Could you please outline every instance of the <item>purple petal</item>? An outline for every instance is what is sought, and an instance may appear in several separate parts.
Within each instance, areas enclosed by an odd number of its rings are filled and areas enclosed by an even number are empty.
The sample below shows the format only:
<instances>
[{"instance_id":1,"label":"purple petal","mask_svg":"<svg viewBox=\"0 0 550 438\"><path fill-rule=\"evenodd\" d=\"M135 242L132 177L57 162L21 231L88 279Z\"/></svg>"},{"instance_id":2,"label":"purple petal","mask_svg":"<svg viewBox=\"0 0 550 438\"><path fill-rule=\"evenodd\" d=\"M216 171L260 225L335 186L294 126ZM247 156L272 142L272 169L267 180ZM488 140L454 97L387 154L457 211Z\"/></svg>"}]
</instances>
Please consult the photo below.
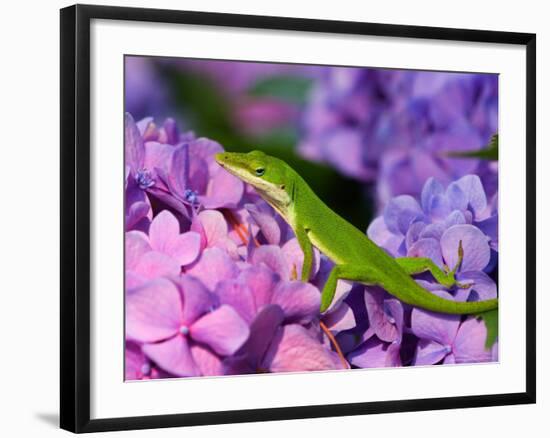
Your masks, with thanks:
<instances>
[{"instance_id":1,"label":"purple petal","mask_svg":"<svg viewBox=\"0 0 550 438\"><path fill-rule=\"evenodd\" d=\"M483 213L487 206L487 200L485 192L479 176L475 175L466 175L455 182L451 184L451 186L455 185L459 187L464 195L466 202L466 206L456 207L463 211L468 207L470 207L476 217Z\"/></svg>"},{"instance_id":2,"label":"purple petal","mask_svg":"<svg viewBox=\"0 0 550 438\"><path fill-rule=\"evenodd\" d=\"M419 204L412 196L406 195L402 195L394 198L389 202L384 211L384 219L387 226L388 230L395 234L406 235L408 228L413 223L422 220L424 216Z\"/></svg>"},{"instance_id":3,"label":"purple petal","mask_svg":"<svg viewBox=\"0 0 550 438\"><path fill-rule=\"evenodd\" d=\"M132 172L135 173L143 167L144 163L145 152L143 140L134 120L130 113L125 113L125 154L126 162L130 167Z\"/></svg>"},{"instance_id":4,"label":"purple petal","mask_svg":"<svg viewBox=\"0 0 550 438\"><path fill-rule=\"evenodd\" d=\"M281 235L281 231L279 225L271 212L262 211L256 204L245 204L246 209L261 231L268 244L278 245L280 243Z\"/></svg>"},{"instance_id":5,"label":"purple petal","mask_svg":"<svg viewBox=\"0 0 550 438\"><path fill-rule=\"evenodd\" d=\"M180 294L177 288L171 281L164 279L158 279L138 288L127 294L126 301L126 333L129 338L142 342L154 342L165 339L177 333L182 321L182 312Z\"/></svg>"},{"instance_id":6,"label":"purple petal","mask_svg":"<svg viewBox=\"0 0 550 438\"><path fill-rule=\"evenodd\" d=\"M268 347L276 333L278 328L282 323L284 319L284 315L282 309L276 305L268 305L261 310L256 317L250 327L250 336L243 349L246 353L248 361L256 367L258 367Z\"/></svg>"},{"instance_id":7,"label":"purple petal","mask_svg":"<svg viewBox=\"0 0 550 438\"><path fill-rule=\"evenodd\" d=\"M311 284L298 281L292 281L290 282L281 282L275 290L273 294L272 303L277 304L283 309L287 321L306 323L311 321L315 316L319 314L320 303L321 303L319 290Z\"/></svg>"},{"instance_id":8,"label":"purple petal","mask_svg":"<svg viewBox=\"0 0 550 438\"><path fill-rule=\"evenodd\" d=\"M330 312L338 307L349 294L353 286L353 283L346 280L339 280L338 279L334 298L326 313ZM312 282L321 291L326 282L334 265L332 261L325 256L320 257L320 267L317 275Z\"/></svg>"},{"instance_id":9,"label":"purple petal","mask_svg":"<svg viewBox=\"0 0 550 438\"><path fill-rule=\"evenodd\" d=\"M235 208L241 199L244 191L244 185L241 180L222 169L220 169L211 179L207 187L205 195L199 197L200 202L207 208L212 209L224 207Z\"/></svg>"},{"instance_id":10,"label":"purple petal","mask_svg":"<svg viewBox=\"0 0 550 438\"><path fill-rule=\"evenodd\" d=\"M380 216L373 220L368 227L367 232L368 237L378 245L388 251L391 255L395 256L404 255L399 253L403 242L403 237L399 234L395 234L388 229L383 216Z\"/></svg>"},{"instance_id":11,"label":"purple petal","mask_svg":"<svg viewBox=\"0 0 550 438\"><path fill-rule=\"evenodd\" d=\"M487 332L484 321L474 318L469 318L461 324L455 339L453 351L455 357L456 363L463 363L486 362L492 361L492 352L491 348L487 349L485 347Z\"/></svg>"},{"instance_id":12,"label":"purple petal","mask_svg":"<svg viewBox=\"0 0 550 438\"><path fill-rule=\"evenodd\" d=\"M148 228L143 226L144 219L148 219L147 217L150 211L150 205L146 202L137 201L133 203L129 206L127 214L125 216L125 229L129 231L131 230L138 229L144 231Z\"/></svg>"},{"instance_id":13,"label":"purple petal","mask_svg":"<svg viewBox=\"0 0 550 438\"><path fill-rule=\"evenodd\" d=\"M324 150L325 159L346 175L349 175L363 181L371 180L373 176L363 164L363 157L365 149L363 139L359 131L354 129L339 129L325 139Z\"/></svg>"},{"instance_id":14,"label":"purple petal","mask_svg":"<svg viewBox=\"0 0 550 438\"><path fill-rule=\"evenodd\" d=\"M389 350L389 348L392 344L382 342L375 337L372 337L364 343L357 349L349 354L348 355L351 364L361 368L375 368L391 366L399 366L400 364L395 365L395 350Z\"/></svg>"},{"instance_id":15,"label":"purple petal","mask_svg":"<svg viewBox=\"0 0 550 438\"><path fill-rule=\"evenodd\" d=\"M426 226L426 224L422 222L416 222L410 226L408 230L405 238L406 246L407 250L411 250L410 249L414 243L418 240L422 231Z\"/></svg>"},{"instance_id":16,"label":"purple petal","mask_svg":"<svg viewBox=\"0 0 550 438\"><path fill-rule=\"evenodd\" d=\"M209 172L213 173L220 169L220 167L215 160L214 157L215 154L224 151L220 144L212 140L205 138L199 138L195 140L190 142L189 145L190 156L192 157L192 161L199 159L204 160L208 167Z\"/></svg>"},{"instance_id":17,"label":"purple petal","mask_svg":"<svg viewBox=\"0 0 550 438\"><path fill-rule=\"evenodd\" d=\"M130 231L125 234L125 264L127 270L134 270L140 258L146 253L152 251L146 234L142 232L138 231Z\"/></svg>"},{"instance_id":18,"label":"purple petal","mask_svg":"<svg viewBox=\"0 0 550 438\"><path fill-rule=\"evenodd\" d=\"M184 275L180 277L179 282L181 288L183 300L183 309L182 322L189 326L200 317L211 309L216 303L213 294L210 293L199 280L188 275Z\"/></svg>"},{"instance_id":19,"label":"purple petal","mask_svg":"<svg viewBox=\"0 0 550 438\"><path fill-rule=\"evenodd\" d=\"M407 254L408 257L425 257L430 259L437 265L442 268L443 266L443 261L441 253L441 249L439 241L433 238L424 238L419 240L414 244L412 245Z\"/></svg>"},{"instance_id":20,"label":"purple petal","mask_svg":"<svg viewBox=\"0 0 550 438\"><path fill-rule=\"evenodd\" d=\"M162 129L165 137L164 142L169 144L174 145L178 143L180 134L177 124L174 119L168 118L164 121Z\"/></svg>"},{"instance_id":21,"label":"purple petal","mask_svg":"<svg viewBox=\"0 0 550 438\"><path fill-rule=\"evenodd\" d=\"M166 209L157 214L151 223L149 230L149 238L151 245L154 250L168 254L167 247L172 245L172 240L179 236L180 232L180 226L178 221L174 215Z\"/></svg>"},{"instance_id":22,"label":"purple petal","mask_svg":"<svg viewBox=\"0 0 550 438\"><path fill-rule=\"evenodd\" d=\"M451 315L431 312L418 308L413 308L411 318L411 327L414 334L420 338L437 342L445 346L450 346L453 342L457 332L460 321L460 315ZM435 294L443 298L451 300L453 299L449 293L442 291L435 292Z\"/></svg>"},{"instance_id":23,"label":"purple petal","mask_svg":"<svg viewBox=\"0 0 550 438\"><path fill-rule=\"evenodd\" d=\"M172 258L162 253L152 251L143 255L137 262L134 267L134 272L144 279L155 279L161 277L170 277L179 275L180 271L180 265Z\"/></svg>"},{"instance_id":24,"label":"purple petal","mask_svg":"<svg viewBox=\"0 0 550 438\"><path fill-rule=\"evenodd\" d=\"M442 184L434 178L430 177L425 183L422 190L421 197L421 202L422 208L426 215L431 215L433 199L437 196L444 195L444 189Z\"/></svg>"},{"instance_id":25,"label":"purple petal","mask_svg":"<svg viewBox=\"0 0 550 438\"><path fill-rule=\"evenodd\" d=\"M160 169L166 172L170 173L168 166L171 161L174 150L173 146L156 142L147 142L145 145L145 150L144 167L151 171L156 171L156 169ZM155 180L155 184L157 184L159 180Z\"/></svg>"},{"instance_id":26,"label":"purple petal","mask_svg":"<svg viewBox=\"0 0 550 438\"><path fill-rule=\"evenodd\" d=\"M273 372L309 371L322 370L341 369L342 365L337 356L326 348L310 335L310 334L303 326L292 324L280 328L274 338L265 356L262 368L271 370Z\"/></svg>"},{"instance_id":27,"label":"purple petal","mask_svg":"<svg viewBox=\"0 0 550 438\"><path fill-rule=\"evenodd\" d=\"M497 297L497 287L495 282L486 274L480 271L469 271L467 272L460 272L457 276L457 281L458 281L464 284L472 284L471 288L458 290L455 298L459 301L464 301L468 300L473 301L478 301L492 299ZM459 299L459 293L461 297Z\"/></svg>"},{"instance_id":28,"label":"purple petal","mask_svg":"<svg viewBox=\"0 0 550 438\"><path fill-rule=\"evenodd\" d=\"M332 311L327 313L323 315L323 320L324 324L328 327L331 332L336 333L356 327L357 323L353 312L350 306L343 302Z\"/></svg>"},{"instance_id":29,"label":"purple petal","mask_svg":"<svg viewBox=\"0 0 550 438\"><path fill-rule=\"evenodd\" d=\"M141 349L141 346L135 343L131 342L126 342L125 353L125 380L138 380L142 378L149 373L144 373L144 371L149 371L149 366L148 361Z\"/></svg>"},{"instance_id":30,"label":"purple petal","mask_svg":"<svg viewBox=\"0 0 550 438\"><path fill-rule=\"evenodd\" d=\"M386 342L392 342L401 339L401 332L397 323L399 318L402 322L403 316L403 312L402 307L400 312L396 315L390 314L390 310L385 302L386 293L382 289L373 287L365 287L365 300L369 321L372 328L379 339Z\"/></svg>"},{"instance_id":31,"label":"purple petal","mask_svg":"<svg viewBox=\"0 0 550 438\"><path fill-rule=\"evenodd\" d=\"M433 223L425 226L421 232L419 236L419 239L427 238L431 238L436 239L438 242L446 229L444 225L440 223Z\"/></svg>"},{"instance_id":32,"label":"purple petal","mask_svg":"<svg viewBox=\"0 0 550 438\"><path fill-rule=\"evenodd\" d=\"M448 228L454 225L466 224L467 223L466 218L464 214L458 210L455 210L445 218L444 224L445 228Z\"/></svg>"},{"instance_id":33,"label":"purple petal","mask_svg":"<svg viewBox=\"0 0 550 438\"><path fill-rule=\"evenodd\" d=\"M242 271L239 275L239 280L246 284L252 295L255 301L256 310L260 310L262 307L271 303L274 289L281 278L278 275L266 267L264 266L252 266Z\"/></svg>"},{"instance_id":34,"label":"purple petal","mask_svg":"<svg viewBox=\"0 0 550 438\"><path fill-rule=\"evenodd\" d=\"M237 266L227 253L218 248L209 248L204 250L200 258L186 270L187 273L197 278L212 291L214 290L219 281L226 279L234 278L238 275L239 271Z\"/></svg>"},{"instance_id":35,"label":"purple petal","mask_svg":"<svg viewBox=\"0 0 550 438\"><path fill-rule=\"evenodd\" d=\"M460 269L462 271L481 271L486 267L490 260L490 249L487 238L479 229L472 225L464 224L466 225L456 225L448 229L443 235L441 239L441 245L443 257L448 266L452 269L456 264L458 260L458 253L459 243L461 240L464 253L463 260Z\"/></svg>"},{"instance_id":36,"label":"purple petal","mask_svg":"<svg viewBox=\"0 0 550 438\"><path fill-rule=\"evenodd\" d=\"M490 238L490 245L493 250L498 251L498 240L499 242L498 235L498 213L484 220L476 223L476 226L485 234Z\"/></svg>"},{"instance_id":37,"label":"purple petal","mask_svg":"<svg viewBox=\"0 0 550 438\"><path fill-rule=\"evenodd\" d=\"M251 262L255 265L259 266L263 264L279 275L282 280L290 280L290 272L285 258L281 248L279 246L271 245L262 245L253 252Z\"/></svg>"},{"instance_id":38,"label":"purple petal","mask_svg":"<svg viewBox=\"0 0 550 438\"><path fill-rule=\"evenodd\" d=\"M226 305L222 305L217 309L207 314L198 320L191 326L190 331L191 336L195 341L207 344L217 353L221 355L230 355L236 352L244 343L248 339L249 333L249 329L246 323L238 314L234 309Z\"/></svg>"},{"instance_id":39,"label":"purple petal","mask_svg":"<svg viewBox=\"0 0 550 438\"><path fill-rule=\"evenodd\" d=\"M221 304L226 304L234 308L241 317L249 324L253 321L257 311L253 294L248 287L245 282L239 279L232 279L222 281L218 284L215 291Z\"/></svg>"},{"instance_id":40,"label":"purple petal","mask_svg":"<svg viewBox=\"0 0 550 438\"><path fill-rule=\"evenodd\" d=\"M190 350L187 339L183 336L179 334L164 342L152 344L147 344L143 346L144 353L160 367L164 370L177 376L187 377L191 377L200 375L200 371L196 365Z\"/></svg>"},{"instance_id":41,"label":"purple petal","mask_svg":"<svg viewBox=\"0 0 550 438\"><path fill-rule=\"evenodd\" d=\"M437 342L425 339L421 339L418 343L416 352L414 360L414 365L432 365L438 363L448 355L450 355L450 346L445 346Z\"/></svg>"},{"instance_id":42,"label":"purple petal","mask_svg":"<svg viewBox=\"0 0 550 438\"><path fill-rule=\"evenodd\" d=\"M171 172L169 172L168 177L171 185L178 195L182 196L186 189L190 188L189 178L190 180L190 169L189 146L186 142L182 145L175 147L171 159L170 168ZM205 181L207 178L207 172L205 168ZM205 162L203 167L206 167Z\"/></svg>"}]
</instances>

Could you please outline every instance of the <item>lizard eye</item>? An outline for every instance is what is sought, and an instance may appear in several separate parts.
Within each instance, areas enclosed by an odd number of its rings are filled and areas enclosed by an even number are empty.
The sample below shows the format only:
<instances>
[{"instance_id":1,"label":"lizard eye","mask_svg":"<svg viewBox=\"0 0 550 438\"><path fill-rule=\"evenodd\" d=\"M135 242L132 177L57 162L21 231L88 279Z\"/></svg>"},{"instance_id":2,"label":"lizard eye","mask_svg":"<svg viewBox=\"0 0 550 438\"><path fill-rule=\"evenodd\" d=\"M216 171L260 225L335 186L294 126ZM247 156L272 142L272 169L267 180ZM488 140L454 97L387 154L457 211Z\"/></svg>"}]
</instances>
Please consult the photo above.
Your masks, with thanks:
<instances>
[{"instance_id":1,"label":"lizard eye","mask_svg":"<svg viewBox=\"0 0 550 438\"><path fill-rule=\"evenodd\" d=\"M263 176L265 172L265 168L259 167L261 168L257 168L255 171L256 176Z\"/></svg>"}]
</instances>

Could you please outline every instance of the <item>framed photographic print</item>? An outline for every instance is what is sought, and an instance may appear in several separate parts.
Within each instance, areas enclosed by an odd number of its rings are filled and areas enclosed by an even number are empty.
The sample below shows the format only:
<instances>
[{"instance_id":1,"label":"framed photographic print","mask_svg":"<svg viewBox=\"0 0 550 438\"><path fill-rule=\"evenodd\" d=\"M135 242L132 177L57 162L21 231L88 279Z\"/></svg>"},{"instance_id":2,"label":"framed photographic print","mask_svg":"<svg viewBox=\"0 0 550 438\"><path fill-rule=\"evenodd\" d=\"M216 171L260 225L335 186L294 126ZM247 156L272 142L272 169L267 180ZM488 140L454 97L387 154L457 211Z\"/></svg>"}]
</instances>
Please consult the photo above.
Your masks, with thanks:
<instances>
[{"instance_id":1,"label":"framed photographic print","mask_svg":"<svg viewBox=\"0 0 550 438\"><path fill-rule=\"evenodd\" d=\"M515 404L535 402L535 34L147 9L76 5L61 11L61 427L74 432L85 432Z\"/></svg>"}]
</instances>

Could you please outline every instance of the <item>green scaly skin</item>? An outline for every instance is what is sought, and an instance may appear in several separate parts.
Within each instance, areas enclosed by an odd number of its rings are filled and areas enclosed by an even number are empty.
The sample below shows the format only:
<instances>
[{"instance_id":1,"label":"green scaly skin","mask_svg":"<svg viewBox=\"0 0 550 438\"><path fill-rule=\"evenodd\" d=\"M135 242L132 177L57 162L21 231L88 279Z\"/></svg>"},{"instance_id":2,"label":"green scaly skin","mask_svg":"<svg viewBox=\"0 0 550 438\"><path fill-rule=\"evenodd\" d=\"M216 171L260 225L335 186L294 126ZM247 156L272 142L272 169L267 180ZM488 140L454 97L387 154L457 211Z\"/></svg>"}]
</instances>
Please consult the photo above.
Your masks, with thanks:
<instances>
[{"instance_id":1,"label":"green scaly skin","mask_svg":"<svg viewBox=\"0 0 550 438\"><path fill-rule=\"evenodd\" d=\"M313 245L332 260L335 264L323 289L321 300L321 313L328 309L334 297L337 281L343 279L381 287L400 300L411 305L432 311L451 314L476 314L498 308L498 299L473 302L457 302L445 299L430 293L415 282L411 275L429 271L439 283L447 287L470 287L455 282L454 274L460 263L451 270L442 270L429 259L423 258L393 258L380 248L363 233L332 210L317 196L300 175L283 161L259 151L254 151L247 153L216 153L216 161L229 172L254 187L259 194L281 215L294 231L304 254L304 261L301 277L304 282L310 278L313 259ZM458 245L459 259L463 256L462 246Z\"/></svg>"}]
</instances>

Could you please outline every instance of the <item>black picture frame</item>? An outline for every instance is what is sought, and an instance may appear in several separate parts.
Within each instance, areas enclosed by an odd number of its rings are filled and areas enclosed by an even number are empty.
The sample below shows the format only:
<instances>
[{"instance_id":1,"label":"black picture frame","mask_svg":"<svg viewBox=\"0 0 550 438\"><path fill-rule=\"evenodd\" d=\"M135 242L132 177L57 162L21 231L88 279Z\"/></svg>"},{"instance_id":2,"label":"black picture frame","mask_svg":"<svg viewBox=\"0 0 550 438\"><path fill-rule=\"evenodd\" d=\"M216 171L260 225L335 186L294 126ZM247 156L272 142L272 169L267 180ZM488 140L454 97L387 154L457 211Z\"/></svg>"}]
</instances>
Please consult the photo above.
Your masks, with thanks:
<instances>
[{"instance_id":1,"label":"black picture frame","mask_svg":"<svg viewBox=\"0 0 550 438\"><path fill-rule=\"evenodd\" d=\"M61 271L60 312L61 316L60 427L77 433L167 427L353 415L536 403L536 347L535 282L536 250L535 211L536 67L536 34L504 32L310 19L119 7L76 5L60 10L60 39L61 61L60 68L61 110L60 114L61 146ZM514 44L526 47L526 121L527 168L526 287L526 391L515 393L342 404L317 406L293 406L278 408L146 416L123 418L90 419L90 136L90 22L94 19L121 20L299 31L463 41Z\"/></svg>"}]
</instances>

